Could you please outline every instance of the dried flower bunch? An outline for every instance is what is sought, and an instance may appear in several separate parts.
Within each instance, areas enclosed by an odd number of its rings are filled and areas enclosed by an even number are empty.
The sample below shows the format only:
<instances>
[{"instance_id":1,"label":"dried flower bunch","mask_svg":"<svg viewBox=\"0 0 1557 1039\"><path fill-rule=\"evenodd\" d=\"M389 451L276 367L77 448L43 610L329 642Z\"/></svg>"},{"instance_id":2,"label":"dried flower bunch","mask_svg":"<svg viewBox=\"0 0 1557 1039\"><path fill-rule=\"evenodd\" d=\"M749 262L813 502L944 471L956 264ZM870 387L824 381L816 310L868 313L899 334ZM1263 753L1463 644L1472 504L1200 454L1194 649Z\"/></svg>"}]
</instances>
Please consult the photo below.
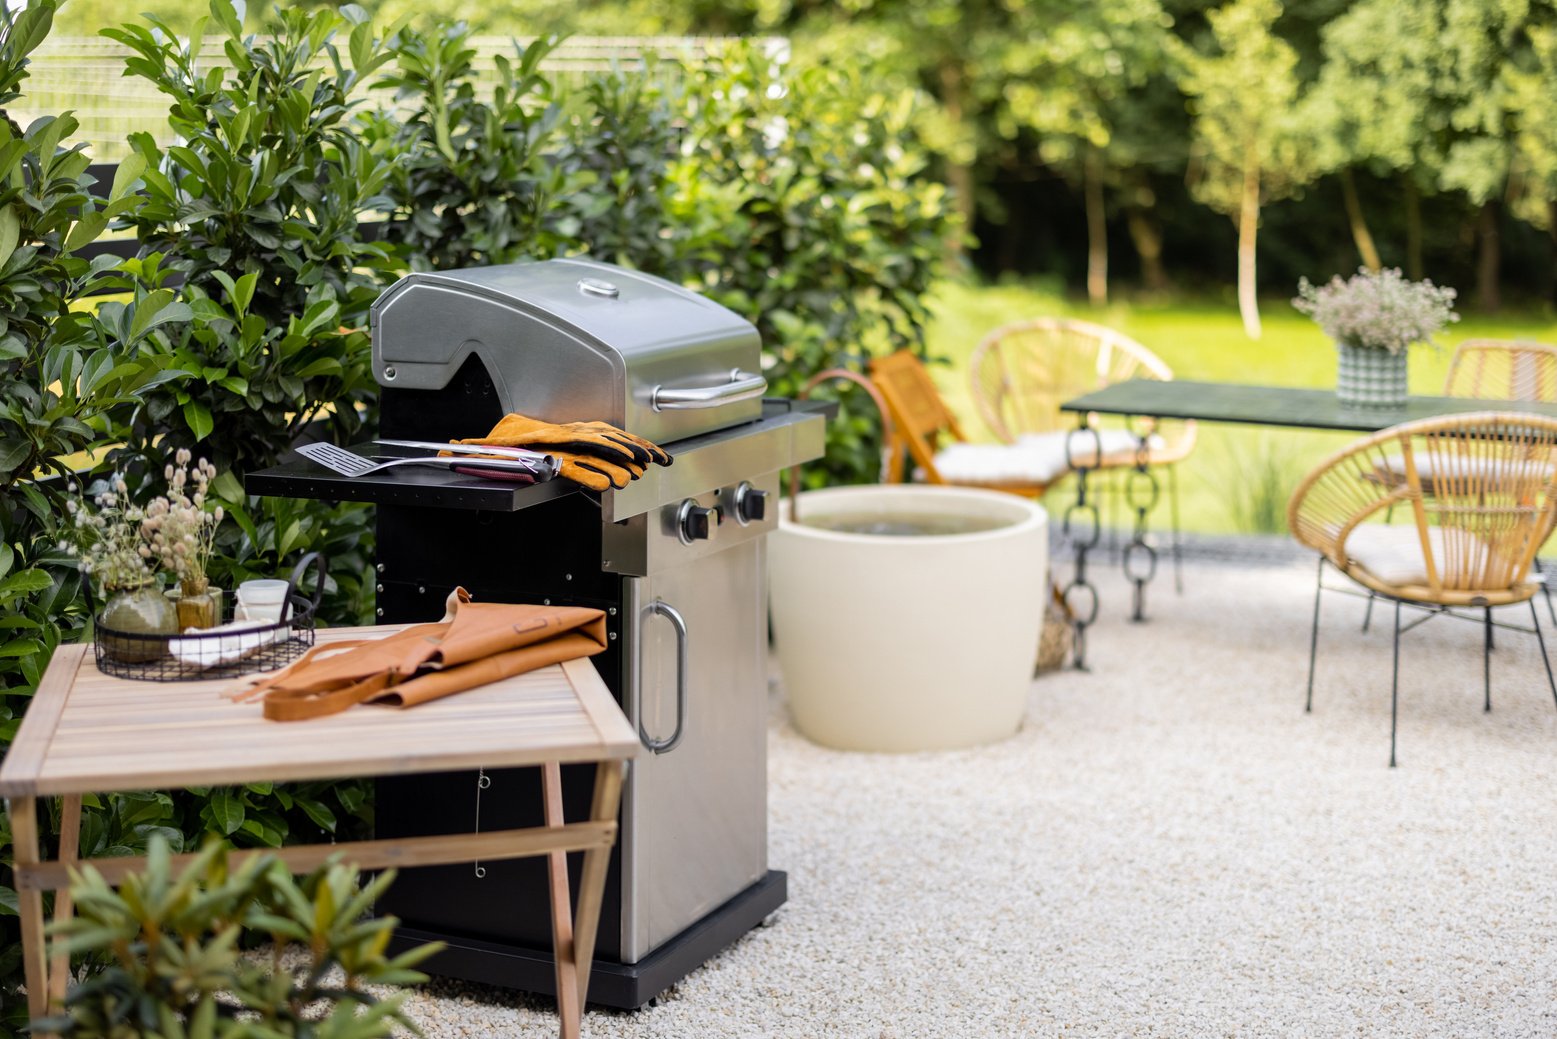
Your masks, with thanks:
<instances>
[{"instance_id":1,"label":"dried flower bunch","mask_svg":"<svg viewBox=\"0 0 1557 1039\"><path fill-rule=\"evenodd\" d=\"M190 450L180 448L163 472L169 487L168 495L155 498L143 508L131 502L123 475L112 476L105 490L92 499L95 511L72 499L67 504L71 517L65 550L81 559L81 569L105 589L135 588L153 579L158 571L168 571L186 586L203 591L216 531L225 514L220 505L207 509L209 490L218 470L205 459L193 460Z\"/></svg>"},{"instance_id":2,"label":"dried flower bunch","mask_svg":"<svg viewBox=\"0 0 1557 1039\"><path fill-rule=\"evenodd\" d=\"M126 482L122 476L116 475L108 482L108 488L94 497L95 512L84 507L73 498L66 503L70 516L65 551L80 558L80 569L105 589L125 589L137 587L152 579L154 575L148 564L151 553L142 534L145 511L129 500Z\"/></svg>"},{"instance_id":3,"label":"dried flower bunch","mask_svg":"<svg viewBox=\"0 0 1557 1039\"><path fill-rule=\"evenodd\" d=\"M167 496L154 499L146 508L142 531L152 554L165 570L173 574L185 585L203 587L207 579L206 570L217 528L225 513L220 505L208 511L206 507L210 483L216 476L215 466L204 458L195 461L191 469L191 451L181 448L175 453L175 461L166 466L164 474L170 488Z\"/></svg>"},{"instance_id":4,"label":"dried flower bunch","mask_svg":"<svg viewBox=\"0 0 1557 1039\"><path fill-rule=\"evenodd\" d=\"M1452 306L1457 294L1453 288L1436 286L1429 280L1414 282L1406 280L1399 269L1388 268L1375 272L1362 267L1356 275L1344 280L1337 276L1324 286L1316 287L1305 278L1300 280L1298 297L1292 301L1296 309L1312 318L1328 336L1340 343L1398 353L1415 343L1433 343L1433 336L1448 324L1459 319Z\"/></svg>"}]
</instances>

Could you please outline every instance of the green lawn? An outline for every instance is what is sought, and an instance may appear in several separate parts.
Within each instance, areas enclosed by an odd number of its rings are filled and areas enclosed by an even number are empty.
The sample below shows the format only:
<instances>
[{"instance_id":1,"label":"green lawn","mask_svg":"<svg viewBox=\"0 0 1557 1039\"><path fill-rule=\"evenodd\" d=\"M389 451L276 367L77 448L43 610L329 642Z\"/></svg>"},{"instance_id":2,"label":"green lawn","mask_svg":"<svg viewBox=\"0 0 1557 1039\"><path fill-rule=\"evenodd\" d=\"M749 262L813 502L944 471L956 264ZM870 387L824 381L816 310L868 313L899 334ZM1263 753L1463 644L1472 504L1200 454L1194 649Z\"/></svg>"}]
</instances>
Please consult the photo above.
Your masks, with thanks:
<instances>
[{"instance_id":1,"label":"green lawn","mask_svg":"<svg viewBox=\"0 0 1557 1039\"><path fill-rule=\"evenodd\" d=\"M966 361L980 337L1002 324L1043 315L1078 317L1119 329L1160 355L1180 378L1275 385L1333 387L1336 363L1334 348L1315 325L1280 298L1262 302L1263 336L1258 342L1247 339L1234 305L1183 301L1117 304L1095 309L1030 285L986 286L948 281L936 292L929 345L933 355L949 358L953 364L935 368L937 382L971 438L994 439L978 418L969 390ZM1201 425L1197 450L1180 468L1184 529L1205 532L1231 532L1279 529L1287 495L1302 475L1329 453L1353 439L1352 435ZM1557 322L1548 313L1525 311L1489 316L1468 314L1444 336L1443 350L1415 347L1411 360L1410 382L1414 393L1440 393L1453 347L1466 337L1525 338L1557 343ZM1069 480L1049 496L1051 509L1061 508L1074 491ZM1153 524L1162 529L1167 523L1165 499Z\"/></svg>"}]
</instances>

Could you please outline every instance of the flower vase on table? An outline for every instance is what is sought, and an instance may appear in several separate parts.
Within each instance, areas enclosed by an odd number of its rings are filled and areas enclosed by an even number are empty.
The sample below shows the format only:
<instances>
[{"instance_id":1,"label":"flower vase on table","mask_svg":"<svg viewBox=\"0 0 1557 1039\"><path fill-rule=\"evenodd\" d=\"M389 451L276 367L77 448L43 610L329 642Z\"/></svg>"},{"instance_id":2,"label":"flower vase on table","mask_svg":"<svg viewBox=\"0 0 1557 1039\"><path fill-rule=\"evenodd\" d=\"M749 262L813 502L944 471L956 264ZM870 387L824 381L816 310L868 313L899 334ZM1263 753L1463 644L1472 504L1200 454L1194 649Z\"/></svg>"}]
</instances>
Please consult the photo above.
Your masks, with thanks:
<instances>
[{"instance_id":1,"label":"flower vase on table","mask_svg":"<svg viewBox=\"0 0 1557 1039\"><path fill-rule=\"evenodd\" d=\"M107 589L108 598L96 621L100 629L97 638L107 656L125 663L141 663L156 660L167 653L166 637L179 632L179 615L174 603L165 596L153 579L149 579L132 587L111 587Z\"/></svg>"},{"instance_id":2,"label":"flower vase on table","mask_svg":"<svg viewBox=\"0 0 1557 1039\"><path fill-rule=\"evenodd\" d=\"M1395 352L1383 348L1354 345L1343 341L1337 344L1339 359L1338 364L1337 397L1343 405L1362 407L1397 408L1405 406L1408 394L1408 354L1403 350Z\"/></svg>"},{"instance_id":3,"label":"flower vase on table","mask_svg":"<svg viewBox=\"0 0 1557 1039\"><path fill-rule=\"evenodd\" d=\"M1456 291L1427 281L1408 282L1397 268L1371 271L1365 268L1345 281L1338 276L1318 287L1301 278L1298 297L1292 301L1296 309L1310 316L1337 345L1339 354L1337 395L1342 405L1358 407L1399 408L1406 404L1408 348L1417 343L1434 343L1433 336L1459 317L1452 309Z\"/></svg>"},{"instance_id":4,"label":"flower vase on table","mask_svg":"<svg viewBox=\"0 0 1557 1039\"><path fill-rule=\"evenodd\" d=\"M183 631L213 628L221 622L221 589L210 588L207 580L203 578L183 580L180 585L180 593L175 601L179 628Z\"/></svg>"}]
</instances>

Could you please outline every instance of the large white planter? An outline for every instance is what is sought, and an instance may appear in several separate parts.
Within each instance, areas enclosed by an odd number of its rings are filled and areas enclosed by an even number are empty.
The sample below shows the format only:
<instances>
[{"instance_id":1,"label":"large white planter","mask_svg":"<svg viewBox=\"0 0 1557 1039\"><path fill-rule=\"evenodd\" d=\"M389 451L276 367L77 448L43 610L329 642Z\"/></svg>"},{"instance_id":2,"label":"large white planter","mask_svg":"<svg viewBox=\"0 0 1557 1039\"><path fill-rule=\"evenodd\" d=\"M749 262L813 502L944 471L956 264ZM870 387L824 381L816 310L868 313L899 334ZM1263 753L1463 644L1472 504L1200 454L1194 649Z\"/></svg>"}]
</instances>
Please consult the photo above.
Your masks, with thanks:
<instances>
[{"instance_id":1,"label":"large white planter","mask_svg":"<svg viewBox=\"0 0 1557 1039\"><path fill-rule=\"evenodd\" d=\"M816 742L843 750L910 751L963 747L1005 738L1017 732L1024 714L1047 597L1047 516L1033 501L997 492L926 486L860 486L808 492L800 496L798 524L790 520L788 502L770 542L770 581L774 640L793 722L800 732ZM829 516L862 515L985 517L999 522L998 528L970 534L907 536L843 533L810 525Z\"/></svg>"}]
</instances>

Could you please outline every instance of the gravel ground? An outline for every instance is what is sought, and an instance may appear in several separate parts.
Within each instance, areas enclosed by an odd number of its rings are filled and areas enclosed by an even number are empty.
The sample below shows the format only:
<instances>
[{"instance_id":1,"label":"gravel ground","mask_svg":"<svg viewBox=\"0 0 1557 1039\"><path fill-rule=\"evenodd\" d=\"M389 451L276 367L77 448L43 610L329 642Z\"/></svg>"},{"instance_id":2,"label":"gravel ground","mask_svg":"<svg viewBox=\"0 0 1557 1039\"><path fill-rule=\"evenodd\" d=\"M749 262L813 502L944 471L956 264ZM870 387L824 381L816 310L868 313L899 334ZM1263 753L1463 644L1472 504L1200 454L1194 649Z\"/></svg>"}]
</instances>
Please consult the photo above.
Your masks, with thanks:
<instances>
[{"instance_id":1,"label":"gravel ground","mask_svg":"<svg viewBox=\"0 0 1557 1039\"><path fill-rule=\"evenodd\" d=\"M1313 567L1192 564L1181 599L1160 578L1147 626L1126 622L1127 588L1115 569L1100 571L1105 611L1091 638L1092 672L1050 674L1033 683L1026 725L1012 740L965 752L888 756L828 751L801 739L788 724L777 683L770 734L771 865L790 872L790 902L762 927L637 1013L590 1010L586 1036L658 1037L1337 1036L1557 1036L1557 754L1557 717L1532 636L1502 632L1494 658L1494 713L1481 713L1480 627L1441 618L1408 635L1403 646L1400 768L1388 770L1389 631L1360 632L1361 601L1327 595L1314 714L1302 713ZM413 996L409 1008L430 1036L545 1036L556 1030L550 1003L489 988L439 981Z\"/></svg>"}]
</instances>

